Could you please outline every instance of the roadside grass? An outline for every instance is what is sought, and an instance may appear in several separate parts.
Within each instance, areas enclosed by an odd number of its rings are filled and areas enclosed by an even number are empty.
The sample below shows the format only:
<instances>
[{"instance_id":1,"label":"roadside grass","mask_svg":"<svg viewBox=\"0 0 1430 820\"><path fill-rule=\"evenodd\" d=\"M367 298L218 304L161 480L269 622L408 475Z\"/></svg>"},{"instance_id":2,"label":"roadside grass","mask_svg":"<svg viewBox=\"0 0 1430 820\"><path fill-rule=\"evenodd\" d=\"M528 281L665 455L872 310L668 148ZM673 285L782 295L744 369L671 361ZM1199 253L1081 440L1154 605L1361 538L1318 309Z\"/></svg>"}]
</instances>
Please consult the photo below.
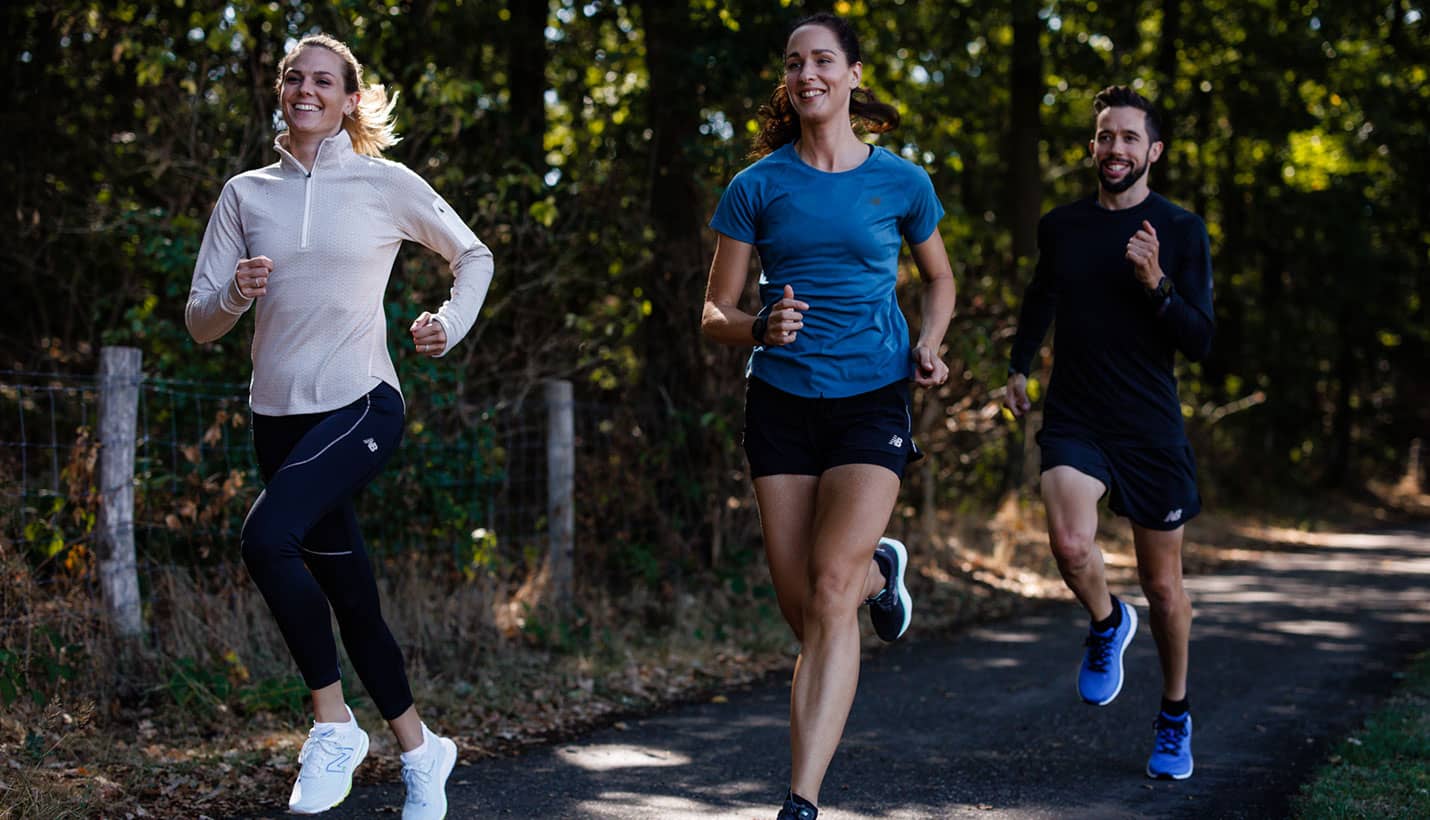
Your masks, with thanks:
<instances>
[{"instance_id":1,"label":"roadside grass","mask_svg":"<svg viewBox=\"0 0 1430 820\"><path fill-rule=\"evenodd\" d=\"M1430 650L1420 653L1406 670L1394 694L1367 719L1362 729L1338 743L1326 763L1293 802L1294 816L1303 820L1328 820L1346 818L1430 818Z\"/></svg>"}]
</instances>

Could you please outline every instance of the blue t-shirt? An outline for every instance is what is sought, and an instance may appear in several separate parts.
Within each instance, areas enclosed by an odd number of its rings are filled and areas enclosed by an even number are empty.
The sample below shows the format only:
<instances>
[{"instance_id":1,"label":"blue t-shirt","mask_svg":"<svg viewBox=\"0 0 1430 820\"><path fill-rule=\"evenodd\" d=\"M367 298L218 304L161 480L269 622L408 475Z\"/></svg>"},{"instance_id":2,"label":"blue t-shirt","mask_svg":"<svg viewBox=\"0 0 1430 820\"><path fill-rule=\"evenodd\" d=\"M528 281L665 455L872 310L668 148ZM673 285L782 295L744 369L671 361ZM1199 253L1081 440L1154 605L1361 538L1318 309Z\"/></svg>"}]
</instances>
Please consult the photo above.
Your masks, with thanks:
<instances>
[{"instance_id":1,"label":"blue t-shirt","mask_svg":"<svg viewBox=\"0 0 1430 820\"><path fill-rule=\"evenodd\" d=\"M756 247L763 269L759 284L762 305L780 300L785 284L793 287L795 298L808 303L803 328L791 345L755 348L746 372L786 392L808 397L838 398L859 394L912 377L909 330L895 296L899 254L904 238L913 246L931 237L943 212L926 171L883 148L872 148L869 158L855 169L834 173L817 170L802 161L789 143L739 172L721 198L710 224L715 231Z\"/></svg>"}]
</instances>

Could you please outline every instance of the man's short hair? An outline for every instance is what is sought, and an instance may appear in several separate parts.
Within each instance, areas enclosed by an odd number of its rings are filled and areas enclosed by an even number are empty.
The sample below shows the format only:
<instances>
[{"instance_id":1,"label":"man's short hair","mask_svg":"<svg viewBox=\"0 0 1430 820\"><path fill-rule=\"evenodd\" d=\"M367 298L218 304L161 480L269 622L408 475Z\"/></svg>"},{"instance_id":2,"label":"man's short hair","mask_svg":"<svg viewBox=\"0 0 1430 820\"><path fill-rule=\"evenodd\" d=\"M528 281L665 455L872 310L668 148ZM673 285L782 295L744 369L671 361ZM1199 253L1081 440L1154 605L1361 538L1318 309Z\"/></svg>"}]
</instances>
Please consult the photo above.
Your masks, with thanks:
<instances>
[{"instance_id":1,"label":"man's short hair","mask_svg":"<svg viewBox=\"0 0 1430 820\"><path fill-rule=\"evenodd\" d=\"M1093 106L1095 119L1105 109L1115 107L1130 107L1143 111L1145 115L1145 124L1149 143L1161 140L1161 126L1159 118L1152 102L1128 86L1111 85L1098 92L1094 97Z\"/></svg>"}]
</instances>

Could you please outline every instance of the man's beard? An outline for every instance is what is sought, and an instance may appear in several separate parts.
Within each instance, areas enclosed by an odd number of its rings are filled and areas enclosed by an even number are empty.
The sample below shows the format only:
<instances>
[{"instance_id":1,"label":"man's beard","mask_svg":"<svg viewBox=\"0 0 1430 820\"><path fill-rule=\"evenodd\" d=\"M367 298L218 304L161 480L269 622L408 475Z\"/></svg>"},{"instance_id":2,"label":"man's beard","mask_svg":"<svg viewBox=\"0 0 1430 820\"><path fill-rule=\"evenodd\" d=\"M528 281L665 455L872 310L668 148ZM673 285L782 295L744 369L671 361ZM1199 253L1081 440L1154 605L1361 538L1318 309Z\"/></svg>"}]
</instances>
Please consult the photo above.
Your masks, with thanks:
<instances>
[{"instance_id":1,"label":"man's beard","mask_svg":"<svg viewBox=\"0 0 1430 820\"><path fill-rule=\"evenodd\" d=\"M1098 167L1098 176L1100 184L1103 190L1109 193L1116 194L1124 192L1134 185L1146 172L1149 165L1150 151L1144 158L1144 162L1139 165L1133 161L1133 167L1120 181L1114 182L1109 181L1105 175L1101 163Z\"/></svg>"}]
</instances>

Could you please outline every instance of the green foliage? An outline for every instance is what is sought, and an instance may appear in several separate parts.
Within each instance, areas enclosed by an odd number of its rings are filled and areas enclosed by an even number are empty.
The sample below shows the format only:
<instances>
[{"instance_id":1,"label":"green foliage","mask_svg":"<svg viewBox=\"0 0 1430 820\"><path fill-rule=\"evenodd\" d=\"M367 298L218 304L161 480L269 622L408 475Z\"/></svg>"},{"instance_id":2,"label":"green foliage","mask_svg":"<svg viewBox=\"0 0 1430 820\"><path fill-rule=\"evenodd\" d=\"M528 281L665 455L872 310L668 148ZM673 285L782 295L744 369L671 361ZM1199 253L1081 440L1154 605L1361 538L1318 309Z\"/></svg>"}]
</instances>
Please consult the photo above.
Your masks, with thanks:
<instances>
[{"instance_id":1,"label":"green foliage","mask_svg":"<svg viewBox=\"0 0 1430 820\"><path fill-rule=\"evenodd\" d=\"M588 531L601 533L582 567L620 588L631 564L667 581L712 558L716 531L747 533L748 513L726 517L719 504L744 494L737 440L741 351L721 350L699 338L698 323L711 238L702 225L727 181L746 163L756 111L782 77L778 55L789 24L823 3L692 0L683 8L650 0L548 1L543 16L515 3L365 1L215 5L59 2L5 6L1 70L18 116L6 132L23 149L0 157L0 213L12 222L0 239L12 295L0 308L1 367L89 370L100 343L140 345L149 373L174 381L237 382L247 377L249 320L215 344L195 345L181 320L196 247L224 179L273 160L274 72L286 43L319 28L349 41L374 80L397 92L400 142L388 154L427 177L494 250L498 275L469 338L440 361L414 355L406 326L446 298L451 276L440 259L413 247L400 255L386 300L389 334L410 407L405 454L371 490L380 549L450 550L464 580L529 571L543 525L539 513L523 513L519 535L482 494L513 481L516 454L474 414L499 402L518 407L548 377L573 379L580 399L634 408L600 435L615 448L583 481ZM1032 162L1042 210L1093 192L1087 149L1093 93L1115 81L1152 93L1165 113L1166 158L1152 170L1153 186L1204 217L1213 241L1219 332L1209 360L1180 368L1183 401L1210 498L1242 501L1397 474L1408 442L1430 427L1427 294L1430 88L1423 8L1352 0L1335 9L1300 0L999 3L981 0L835 3L863 38L866 86L901 110L902 126L871 139L928 169L948 213L941 225L959 287L960 313L945 340L950 383L916 398L921 446L936 459L907 495L954 509L986 504L1004 490L1022 444L997 411L1009 336L1033 260L1013 244L1029 225L1011 181ZM232 407L215 443L182 464L146 457L139 490L154 540L214 562L258 486L240 431L242 411ZM83 534L72 506L27 519L35 561L62 559ZM1030 90L1040 102L1031 155L1013 139L1014 100ZM1040 68L1016 88L1014 65L1031 19ZM910 268L900 296L917 324L919 285ZM157 406L151 421L175 424L183 417Z\"/></svg>"},{"instance_id":2,"label":"green foliage","mask_svg":"<svg viewBox=\"0 0 1430 820\"><path fill-rule=\"evenodd\" d=\"M46 625L31 633L31 643L26 647L0 648L0 703L7 707L22 697L27 697L38 706L43 706L77 676L84 663L84 651L81 645L64 641L57 631Z\"/></svg>"},{"instance_id":3,"label":"green foliage","mask_svg":"<svg viewBox=\"0 0 1430 820\"><path fill-rule=\"evenodd\" d=\"M590 619L578 610L565 614L546 609L523 606L524 617L521 626L522 634L530 644L548 650L565 654L588 651L591 647L592 627Z\"/></svg>"},{"instance_id":4,"label":"green foliage","mask_svg":"<svg viewBox=\"0 0 1430 820\"><path fill-rule=\"evenodd\" d=\"M300 717L306 714L310 691L299 675L287 675L250 680L248 672L233 651L221 657L206 659L187 657L174 659L168 663L168 675L162 689L175 704L202 712L217 708L237 707L249 713L264 711Z\"/></svg>"}]
</instances>

